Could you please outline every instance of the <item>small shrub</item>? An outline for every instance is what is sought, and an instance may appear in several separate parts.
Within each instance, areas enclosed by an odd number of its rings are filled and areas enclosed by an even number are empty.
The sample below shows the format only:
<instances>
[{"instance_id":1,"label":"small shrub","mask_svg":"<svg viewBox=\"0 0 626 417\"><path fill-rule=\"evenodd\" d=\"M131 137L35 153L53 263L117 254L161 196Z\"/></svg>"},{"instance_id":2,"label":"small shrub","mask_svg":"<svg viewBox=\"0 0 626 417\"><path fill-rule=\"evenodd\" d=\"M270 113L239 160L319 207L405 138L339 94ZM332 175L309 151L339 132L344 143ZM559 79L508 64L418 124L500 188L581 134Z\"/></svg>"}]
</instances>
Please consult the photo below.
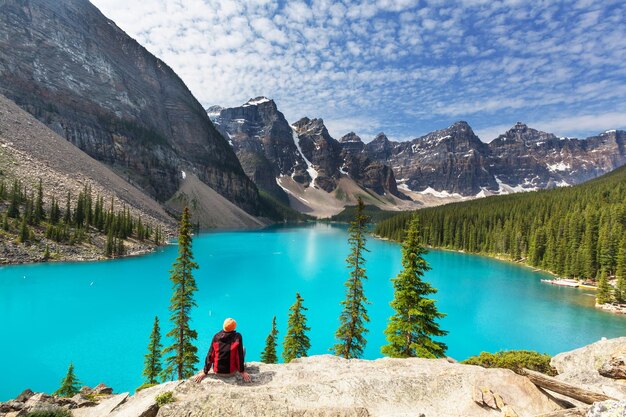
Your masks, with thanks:
<instances>
[{"instance_id":1,"label":"small shrub","mask_svg":"<svg viewBox=\"0 0 626 417\"><path fill-rule=\"evenodd\" d=\"M53 408L55 409L44 410L32 411L25 415L25 417L71 417L72 415L70 411L66 409L62 408Z\"/></svg>"},{"instance_id":2,"label":"small shrub","mask_svg":"<svg viewBox=\"0 0 626 417\"><path fill-rule=\"evenodd\" d=\"M138 392L145 389L150 388L159 384L154 383L154 384L149 383L145 383L140 386L136 388L136 392Z\"/></svg>"},{"instance_id":3,"label":"small shrub","mask_svg":"<svg viewBox=\"0 0 626 417\"><path fill-rule=\"evenodd\" d=\"M480 355L471 357L461 363L475 365L487 368L505 368L517 372L524 368L540 372L549 375L556 376L556 370L550 366L550 362L551 356L546 354L542 354L532 351L519 350L517 351L502 351L494 354L483 352Z\"/></svg>"},{"instance_id":4,"label":"small shrub","mask_svg":"<svg viewBox=\"0 0 626 417\"><path fill-rule=\"evenodd\" d=\"M173 392L171 391L166 391L162 393L158 395L157 395L155 399L158 406L161 407L164 405L175 401L175 399L173 396Z\"/></svg>"}]
</instances>

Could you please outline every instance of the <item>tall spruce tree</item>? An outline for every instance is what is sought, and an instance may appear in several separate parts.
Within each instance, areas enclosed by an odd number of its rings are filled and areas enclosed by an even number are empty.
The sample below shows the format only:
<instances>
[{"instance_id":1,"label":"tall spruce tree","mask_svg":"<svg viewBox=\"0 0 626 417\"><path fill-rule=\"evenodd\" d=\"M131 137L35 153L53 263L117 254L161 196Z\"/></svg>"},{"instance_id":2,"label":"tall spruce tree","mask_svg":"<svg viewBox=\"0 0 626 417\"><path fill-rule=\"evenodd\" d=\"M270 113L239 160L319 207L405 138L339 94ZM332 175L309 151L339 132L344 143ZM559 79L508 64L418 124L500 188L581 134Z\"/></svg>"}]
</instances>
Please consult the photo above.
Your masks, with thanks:
<instances>
[{"instance_id":1,"label":"tall spruce tree","mask_svg":"<svg viewBox=\"0 0 626 417\"><path fill-rule=\"evenodd\" d=\"M306 318L303 311L309 310L302 305L303 299L298 292L296 295L296 301L289 309L291 312L288 319L288 324L287 333L283 342L283 357L285 364L296 358L306 357L310 344L309 338L305 333L311 329L306 324Z\"/></svg>"},{"instance_id":2,"label":"tall spruce tree","mask_svg":"<svg viewBox=\"0 0 626 417\"><path fill-rule=\"evenodd\" d=\"M265 347L261 355L261 362L270 364L277 363L278 359L276 349L277 344L276 337L278 333L276 326L276 316L274 316L272 322L272 326L271 330L266 339Z\"/></svg>"},{"instance_id":3,"label":"tall spruce tree","mask_svg":"<svg viewBox=\"0 0 626 417\"><path fill-rule=\"evenodd\" d=\"M197 339L197 332L190 328L190 314L192 307L196 306L194 294L197 289L196 283L192 273L193 269L197 269L198 265L193 260L192 247L192 226L190 222L189 208L185 206L181 220L178 241L178 256L173 265L170 278L173 284L173 294L170 301L171 320L173 327L166 336L174 339L173 343L162 351L164 355L168 355L165 360L166 365L163 371L164 380L176 375L178 379L184 379L193 376L195 365L198 361L197 352L197 347L193 345L193 340Z\"/></svg>"},{"instance_id":4,"label":"tall spruce tree","mask_svg":"<svg viewBox=\"0 0 626 417\"><path fill-rule=\"evenodd\" d=\"M74 372L74 367L72 363L70 363L66 376L62 379L60 388L52 394L54 395L64 397L72 397L77 394L80 390L81 384L77 378Z\"/></svg>"},{"instance_id":5,"label":"tall spruce tree","mask_svg":"<svg viewBox=\"0 0 626 417\"><path fill-rule=\"evenodd\" d=\"M596 298L597 303L600 304L610 303L613 299L611 286L608 281L606 270L602 270L598 283Z\"/></svg>"},{"instance_id":6,"label":"tall spruce tree","mask_svg":"<svg viewBox=\"0 0 626 417\"><path fill-rule=\"evenodd\" d=\"M351 249L350 253L346 260L350 273L345 283L346 291L346 297L341 303L343 308L339 318L340 325L335 334L339 342L332 347L334 354L348 359L360 357L367 342L364 335L368 332L365 325L369 320L366 307L367 301L363 288L363 281L367 279L366 275L364 253L368 251L365 246L366 242L366 236L369 219L364 213L364 205L362 200L359 196L354 219L350 224L348 241Z\"/></svg>"},{"instance_id":7,"label":"tall spruce tree","mask_svg":"<svg viewBox=\"0 0 626 417\"><path fill-rule=\"evenodd\" d=\"M40 178L39 181L37 191L37 195L35 203L34 212L34 221L37 225L41 221L45 219L45 214L43 198L43 190L42 181Z\"/></svg>"},{"instance_id":8,"label":"tall spruce tree","mask_svg":"<svg viewBox=\"0 0 626 417\"><path fill-rule=\"evenodd\" d=\"M148 351L145 357L143 375L146 379L145 384L157 384L157 379L162 371L161 356L162 345L160 341L161 337L158 317L155 316L153 327L149 338Z\"/></svg>"},{"instance_id":9,"label":"tall spruce tree","mask_svg":"<svg viewBox=\"0 0 626 417\"><path fill-rule=\"evenodd\" d=\"M622 238L619 244L619 248L618 252L616 272L617 278L617 284L615 290L615 298L618 303L626 303L626 235L622 237Z\"/></svg>"},{"instance_id":10,"label":"tall spruce tree","mask_svg":"<svg viewBox=\"0 0 626 417\"><path fill-rule=\"evenodd\" d=\"M394 287L394 298L391 305L395 312L389 321L385 333L388 343L382 349L383 354L390 357L420 357L431 358L444 357L447 347L444 343L433 340L432 337L446 335L447 331L441 330L437 321L446 315L439 312L435 304L435 300L428 298L429 295L436 293L436 289L422 279L425 272L431 269L423 256L428 252L419 241L419 219L415 215L409 224L402 247L402 260L403 270L392 280Z\"/></svg>"}]
</instances>

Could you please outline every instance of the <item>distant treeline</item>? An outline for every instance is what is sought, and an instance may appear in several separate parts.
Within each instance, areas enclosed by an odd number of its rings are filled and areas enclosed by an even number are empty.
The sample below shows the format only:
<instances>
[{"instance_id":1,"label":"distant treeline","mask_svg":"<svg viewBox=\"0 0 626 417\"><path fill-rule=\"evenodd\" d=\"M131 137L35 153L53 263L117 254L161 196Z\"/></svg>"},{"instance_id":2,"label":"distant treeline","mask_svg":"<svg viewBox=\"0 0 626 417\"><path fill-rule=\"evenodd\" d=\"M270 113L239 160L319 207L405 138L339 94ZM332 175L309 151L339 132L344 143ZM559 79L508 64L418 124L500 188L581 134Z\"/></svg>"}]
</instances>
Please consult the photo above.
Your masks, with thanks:
<instances>
[{"instance_id":1,"label":"distant treeline","mask_svg":"<svg viewBox=\"0 0 626 417\"><path fill-rule=\"evenodd\" d=\"M597 280L603 271L609 276L626 277L626 165L597 179L573 187L492 197L420 210L416 212L420 219L422 242L429 246L502 256L553 272L561 276ZM399 241L403 239L405 229L414 212L401 214L379 223L374 231L377 235Z\"/></svg>"},{"instance_id":2,"label":"distant treeline","mask_svg":"<svg viewBox=\"0 0 626 417\"><path fill-rule=\"evenodd\" d=\"M372 205L364 205L364 214L368 216L370 222L375 224L381 221L397 215L398 211L389 211L383 210L376 206ZM339 214L334 215L329 218L330 221L348 223L353 220L356 212L356 206L346 206Z\"/></svg>"},{"instance_id":3,"label":"distant treeline","mask_svg":"<svg viewBox=\"0 0 626 417\"><path fill-rule=\"evenodd\" d=\"M97 195L94 199L90 185L86 186L74 199L69 191L64 201L60 202L53 197L48 203L44 199L44 192L41 179L36 189L29 189L16 178L10 187L4 180L0 181L0 229L9 234L16 234L19 243L27 243L39 239L35 231L42 232L45 238L60 243L72 245L86 241L88 231L96 231L107 236L104 254L110 257L124 255L124 240L132 237L140 241L151 240L160 245L164 239L159 225L155 228L148 224L144 224L141 217L133 217L127 207L114 211L113 200L106 206L103 196Z\"/></svg>"}]
</instances>

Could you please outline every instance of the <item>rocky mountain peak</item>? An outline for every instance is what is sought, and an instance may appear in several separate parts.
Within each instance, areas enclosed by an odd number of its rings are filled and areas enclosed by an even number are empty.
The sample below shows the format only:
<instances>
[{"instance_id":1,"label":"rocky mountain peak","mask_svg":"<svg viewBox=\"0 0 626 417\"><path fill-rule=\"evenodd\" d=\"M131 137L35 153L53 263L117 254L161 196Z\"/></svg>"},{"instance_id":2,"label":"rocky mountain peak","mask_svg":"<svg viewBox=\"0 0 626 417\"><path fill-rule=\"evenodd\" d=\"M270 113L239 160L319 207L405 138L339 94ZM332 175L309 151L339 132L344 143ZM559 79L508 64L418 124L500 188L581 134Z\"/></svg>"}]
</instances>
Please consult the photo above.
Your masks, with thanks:
<instances>
[{"instance_id":1,"label":"rocky mountain peak","mask_svg":"<svg viewBox=\"0 0 626 417\"><path fill-rule=\"evenodd\" d=\"M212 118L212 119L220 115L221 111L225 108L218 105L214 105L205 109L205 110L210 118Z\"/></svg>"},{"instance_id":2,"label":"rocky mountain peak","mask_svg":"<svg viewBox=\"0 0 626 417\"><path fill-rule=\"evenodd\" d=\"M513 143L521 144L545 142L557 139L555 135L534 129L521 122L518 122L506 132L494 140L491 144L493 146L500 146L507 143L509 147Z\"/></svg>"},{"instance_id":3,"label":"rocky mountain peak","mask_svg":"<svg viewBox=\"0 0 626 417\"><path fill-rule=\"evenodd\" d=\"M242 107L254 106L263 105L267 103L268 103L276 107L276 106L273 100L268 98L264 96L259 96L255 98L252 98L242 105Z\"/></svg>"},{"instance_id":4,"label":"rocky mountain peak","mask_svg":"<svg viewBox=\"0 0 626 417\"><path fill-rule=\"evenodd\" d=\"M327 130L324 124L323 119L319 118L309 119L308 117L304 117L292 125L299 133L306 131L310 132L312 134L316 133L313 131L318 131L317 134L322 134L322 131L326 131L326 134L328 134Z\"/></svg>"},{"instance_id":5,"label":"rocky mountain peak","mask_svg":"<svg viewBox=\"0 0 626 417\"><path fill-rule=\"evenodd\" d=\"M383 132L379 132L370 143L375 143L373 142L380 143L388 143L389 141L388 137Z\"/></svg>"},{"instance_id":6,"label":"rocky mountain peak","mask_svg":"<svg viewBox=\"0 0 626 417\"><path fill-rule=\"evenodd\" d=\"M359 153L363 150L364 146L365 146L360 137L353 132L350 132L342 137L340 140L340 143L343 150L352 153Z\"/></svg>"},{"instance_id":7,"label":"rocky mountain peak","mask_svg":"<svg viewBox=\"0 0 626 417\"><path fill-rule=\"evenodd\" d=\"M353 132L350 132L342 137L341 137L340 141L341 143L354 142L361 142L362 144L362 139L357 135Z\"/></svg>"},{"instance_id":8,"label":"rocky mountain peak","mask_svg":"<svg viewBox=\"0 0 626 417\"><path fill-rule=\"evenodd\" d=\"M460 120L453 123L449 128L449 129L466 130L472 130L468 122Z\"/></svg>"}]
</instances>

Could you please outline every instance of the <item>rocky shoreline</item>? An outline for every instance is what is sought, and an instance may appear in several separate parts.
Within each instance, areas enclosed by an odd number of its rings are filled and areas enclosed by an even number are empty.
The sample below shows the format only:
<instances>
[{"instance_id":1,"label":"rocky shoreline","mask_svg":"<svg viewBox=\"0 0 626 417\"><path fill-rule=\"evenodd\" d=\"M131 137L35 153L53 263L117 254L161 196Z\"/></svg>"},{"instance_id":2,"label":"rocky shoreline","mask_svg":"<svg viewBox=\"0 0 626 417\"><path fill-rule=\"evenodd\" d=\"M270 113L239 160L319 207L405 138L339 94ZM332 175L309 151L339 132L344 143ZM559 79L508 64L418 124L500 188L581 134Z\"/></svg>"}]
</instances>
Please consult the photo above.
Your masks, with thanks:
<instances>
[{"instance_id":1,"label":"rocky shoreline","mask_svg":"<svg viewBox=\"0 0 626 417\"><path fill-rule=\"evenodd\" d=\"M554 357L550 364L559 372L554 381L571 384L601 400L583 402L541 389L533 379L506 369L488 369L477 366L452 363L443 359L409 359L347 360L329 355L297 359L288 364L247 363L247 370L252 377L252 383L245 383L238 377L221 377L211 375L199 384L189 380L169 382L145 389L132 395L128 393L113 394L113 390L102 384L93 389L85 387L72 398L57 397L26 390L15 399L0 405L0 417L20 417L37 410L65 409L74 417L156 417L267 416L366 417L370 416L487 417L491 416L510 417L542 416L565 417L621 417L626 415L626 337L598 342Z\"/></svg>"},{"instance_id":2,"label":"rocky shoreline","mask_svg":"<svg viewBox=\"0 0 626 417\"><path fill-rule=\"evenodd\" d=\"M107 260L112 259L105 256L101 247L91 244L67 245L61 244L51 241L36 243L27 245L15 243L11 240L0 241L0 265L13 265L56 262L78 262ZM144 255L152 252L160 246L148 241L141 242L133 240L127 240L125 243L126 254L115 258L121 258ZM47 260L44 255L47 245L51 257Z\"/></svg>"}]
</instances>

